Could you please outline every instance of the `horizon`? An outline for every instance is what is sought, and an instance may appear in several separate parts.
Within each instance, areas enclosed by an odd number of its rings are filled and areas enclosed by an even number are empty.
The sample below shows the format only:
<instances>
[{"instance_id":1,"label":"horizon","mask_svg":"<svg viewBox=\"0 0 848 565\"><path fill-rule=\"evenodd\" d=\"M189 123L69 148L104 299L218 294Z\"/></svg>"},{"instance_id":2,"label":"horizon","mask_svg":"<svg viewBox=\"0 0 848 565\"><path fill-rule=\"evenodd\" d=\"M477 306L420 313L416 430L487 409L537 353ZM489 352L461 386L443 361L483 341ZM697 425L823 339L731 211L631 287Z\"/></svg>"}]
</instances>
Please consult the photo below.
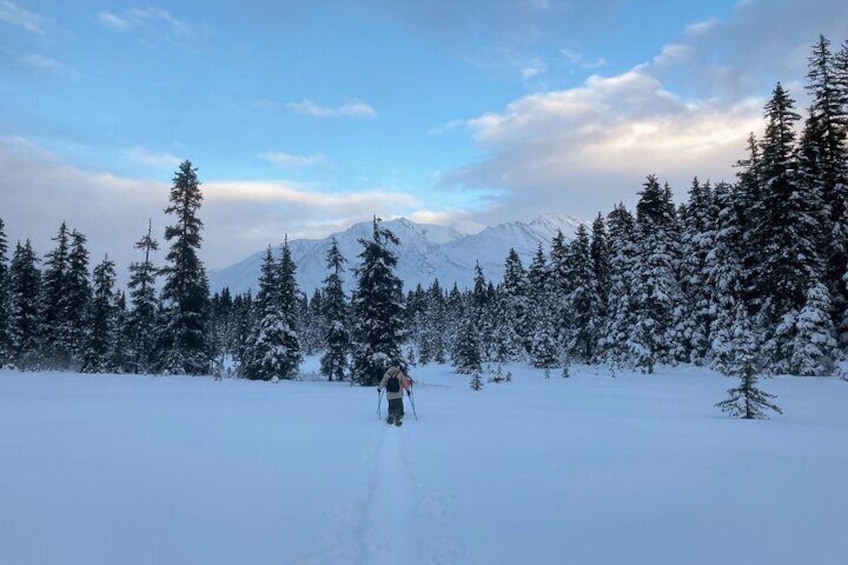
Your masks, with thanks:
<instances>
[{"instance_id":1,"label":"horizon","mask_svg":"<svg viewBox=\"0 0 848 565\"><path fill-rule=\"evenodd\" d=\"M180 1L145 5L108 2L60 5L44 0L1 0L0 7L0 211L10 245L29 238L40 257L49 251L61 222L87 235L92 264L108 254L122 273L137 257L133 244L145 234L149 217L161 245L171 179L180 161L188 158L197 169L205 200L199 214L205 225L201 257L209 270L220 270L284 239L322 239L374 216L447 226L469 221L486 226L529 220L549 211L589 220L623 202L631 209L647 174L669 182L679 202L695 176L704 181L733 181L733 163L744 156L748 134L762 130L763 103L780 80L802 110L807 104L803 83L811 45L823 33L836 51L848 36L848 12L833 0L726 0L669 6L663 2L564 2L556 0L501 0L483 3L361 1L354 4L328 0L318 5L243 3Z\"/></svg>"}]
</instances>

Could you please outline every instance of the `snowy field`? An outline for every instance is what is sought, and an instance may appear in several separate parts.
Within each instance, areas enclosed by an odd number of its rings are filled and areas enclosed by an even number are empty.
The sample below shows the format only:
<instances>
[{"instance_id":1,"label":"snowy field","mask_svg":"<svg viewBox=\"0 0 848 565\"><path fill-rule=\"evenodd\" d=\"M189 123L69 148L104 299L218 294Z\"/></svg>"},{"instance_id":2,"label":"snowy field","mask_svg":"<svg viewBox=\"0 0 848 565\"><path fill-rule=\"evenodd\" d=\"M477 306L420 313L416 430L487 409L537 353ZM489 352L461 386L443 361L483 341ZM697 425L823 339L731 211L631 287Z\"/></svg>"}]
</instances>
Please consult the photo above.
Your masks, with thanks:
<instances>
[{"instance_id":1,"label":"snowy field","mask_svg":"<svg viewBox=\"0 0 848 565\"><path fill-rule=\"evenodd\" d=\"M403 428L388 427L378 420L376 390L316 381L269 383L195 378L0 372L0 563L13 565L359 564L791 564L842 565L848 557L848 383L835 379L778 378L760 382L786 414L767 421L731 420L713 407L736 382L698 368L663 369L658 375L618 374L575 368L571 379L544 379L542 372L513 365L514 381L471 391L468 377L454 375L449 366L415 369L417 422L409 408Z\"/></svg>"}]
</instances>

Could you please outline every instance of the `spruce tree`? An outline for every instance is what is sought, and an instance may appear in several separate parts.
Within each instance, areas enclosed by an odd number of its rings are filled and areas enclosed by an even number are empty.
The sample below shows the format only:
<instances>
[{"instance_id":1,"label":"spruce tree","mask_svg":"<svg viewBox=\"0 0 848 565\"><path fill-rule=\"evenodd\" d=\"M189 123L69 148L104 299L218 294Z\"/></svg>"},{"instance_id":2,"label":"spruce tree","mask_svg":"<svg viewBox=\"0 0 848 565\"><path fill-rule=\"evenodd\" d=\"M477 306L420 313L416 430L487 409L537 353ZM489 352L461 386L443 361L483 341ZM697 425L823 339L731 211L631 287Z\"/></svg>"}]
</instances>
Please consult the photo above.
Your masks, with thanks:
<instances>
[{"instance_id":1,"label":"spruce tree","mask_svg":"<svg viewBox=\"0 0 848 565\"><path fill-rule=\"evenodd\" d=\"M732 339L733 362L723 371L726 375L740 378L740 386L728 390L729 397L715 406L731 416L746 419L767 419L766 410L772 410L782 415L781 409L771 402L776 397L757 388L757 362L755 354L756 347L750 322L744 307L740 304L736 309L733 340Z\"/></svg>"},{"instance_id":2,"label":"spruce tree","mask_svg":"<svg viewBox=\"0 0 848 565\"><path fill-rule=\"evenodd\" d=\"M655 176L650 175L643 186L637 209L637 245L638 261L631 284L637 305L634 330L628 340L630 351L638 366L646 373L652 373L656 364L673 361L669 353L673 346L674 320L674 306L679 297L676 269L677 243L674 238L676 216L668 190L660 187Z\"/></svg>"},{"instance_id":3,"label":"spruce tree","mask_svg":"<svg viewBox=\"0 0 848 565\"><path fill-rule=\"evenodd\" d=\"M360 239L359 242L363 249L359 256L361 262L355 273L357 281L353 299L354 329L353 380L364 387L378 384L384 372L393 364L406 365L400 350L400 344L404 336L403 320L404 312L402 282L394 273L397 263L397 257L390 247L399 245L399 240L389 229L382 227L380 218L374 217L373 222L373 231L371 239Z\"/></svg>"},{"instance_id":4,"label":"spruce tree","mask_svg":"<svg viewBox=\"0 0 848 565\"><path fill-rule=\"evenodd\" d=\"M351 348L351 337L348 327L350 318L348 304L343 287L344 283L342 276L345 270L344 266L347 261L338 248L338 241L333 237L327 255L326 264L329 272L324 281L322 307L322 315L325 325L324 341L325 349L321 357L321 374L327 377L329 381L341 381L346 379Z\"/></svg>"},{"instance_id":5,"label":"spruce tree","mask_svg":"<svg viewBox=\"0 0 848 565\"><path fill-rule=\"evenodd\" d=\"M132 263L129 268L130 274L128 285L130 296L130 308L127 321L127 329L129 345L128 362L128 370L134 373L149 373L156 364L157 321L159 302L156 292L156 278L158 274L150 255L159 249L158 241L152 237L152 221L149 220L147 233L135 244L135 248L143 252L143 261Z\"/></svg>"},{"instance_id":6,"label":"spruce tree","mask_svg":"<svg viewBox=\"0 0 848 565\"><path fill-rule=\"evenodd\" d=\"M301 360L301 355L294 321L296 292L293 266L286 241L282 247L280 261L276 262L269 245L264 259L259 283L260 287L254 305L255 327L245 347L241 372L244 377L253 380L293 379L297 376Z\"/></svg>"},{"instance_id":7,"label":"spruce tree","mask_svg":"<svg viewBox=\"0 0 848 565\"><path fill-rule=\"evenodd\" d=\"M606 218L609 229L610 253L609 313L602 328L600 346L604 353L608 364L612 366L630 365L632 360L628 348L628 339L635 330L636 323L637 305L633 287L634 273L637 267L636 226L634 218L623 204L618 204Z\"/></svg>"},{"instance_id":8,"label":"spruce tree","mask_svg":"<svg viewBox=\"0 0 848 565\"><path fill-rule=\"evenodd\" d=\"M11 352L10 333L9 328L10 318L9 314L10 296L10 287L8 257L8 244L5 232L5 226L1 217L0 219L0 367L5 366L9 361Z\"/></svg>"},{"instance_id":9,"label":"spruce tree","mask_svg":"<svg viewBox=\"0 0 848 565\"><path fill-rule=\"evenodd\" d=\"M81 358L80 371L90 373L97 373L117 370L111 359L112 348L117 339L117 320L118 308L115 290L115 263L106 257L102 262L95 267L93 278L93 295L85 326L84 343L81 349Z\"/></svg>"},{"instance_id":10,"label":"spruce tree","mask_svg":"<svg viewBox=\"0 0 848 565\"><path fill-rule=\"evenodd\" d=\"M41 296L41 273L37 266L38 260L28 238L23 246L18 242L9 268L9 337L11 350L10 357L14 364L23 369L36 369L41 366L40 327L40 315L39 300Z\"/></svg>"},{"instance_id":11,"label":"spruce tree","mask_svg":"<svg viewBox=\"0 0 848 565\"><path fill-rule=\"evenodd\" d=\"M598 349L597 356L601 357L604 353L599 349L602 336L602 327L609 313L608 309L610 277L610 247L605 218L599 213L592 226L590 253L593 270L593 277L597 303L596 307L597 321L597 345Z\"/></svg>"},{"instance_id":12,"label":"spruce tree","mask_svg":"<svg viewBox=\"0 0 848 565\"><path fill-rule=\"evenodd\" d=\"M460 332L455 353L452 357L452 363L458 373L463 374L472 374L479 375L481 370L481 361L479 336L474 317L467 316Z\"/></svg>"},{"instance_id":13,"label":"spruce tree","mask_svg":"<svg viewBox=\"0 0 848 565\"><path fill-rule=\"evenodd\" d=\"M823 280L823 264L818 248L818 216L822 206L821 192L815 185L803 185L798 170L799 165L793 124L801 117L794 112L794 101L778 82L772 98L765 106L767 122L765 134L761 143L763 187L760 216L763 220L761 224L753 226L753 242L758 245L762 258L760 276L756 282L755 298L758 306L760 327L773 328L764 345L769 366L772 371L788 371L795 330L793 324L787 322L787 316L796 319L806 300L806 292L810 284Z\"/></svg>"},{"instance_id":14,"label":"spruce tree","mask_svg":"<svg viewBox=\"0 0 848 565\"><path fill-rule=\"evenodd\" d=\"M56 243L54 249L45 256L41 287L39 340L42 346L41 354L42 362L46 368L63 369L68 368L71 363L70 343L65 332L67 328L69 262L70 244L70 234L64 221L60 226L58 233L52 240Z\"/></svg>"},{"instance_id":15,"label":"spruce tree","mask_svg":"<svg viewBox=\"0 0 848 565\"><path fill-rule=\"evenodd\" d=\"M407 311L413 308L417 310L411 323L412 327L410 332L416 335L419 348L419 364L426 364L431 362L444 363L447 359L447 341L448 320L446 310L445 296L438 280L434 280L430 287L425 291L419 286L413 299L419 306L413 307L408 299L407 304Z\"/></svg>"},{"instance_id":16,"label":"spruce tree","mask_svg":"<svg viewBox=\"0 0 848 565\"><path fill-rule=\"evenodd\" d=\"M690 188L688 201L681 211L681 256L679 277L681 285L681 303L675 307L676 341L683 347L687 360L701 365L708 356L712 334L712 325L715 313L712 307L712 292L707 280L707 259L715 246L715 228L717 212L710 183L702 184L695 178Z\"/></svg>"},{"instance_id":17,"label":"spruce tree","mask_svg":"<svg viewBox=\"0 0 848 565\"><path fill-rule=\"evenodd\" d=\"M89 253L86 246L87 238L79 231L73 230L71 234L71 247L69 255L69 264L66 293L64 317L61 334L67 350L71 352L75 367L79 366L80 356L85 340L87 314L92 297L92 290L89 275Z\"/></svg>"},{"instance_id":18,"label":"spruce tree","mask_svg":"<svg viewBox=\"0 0 848 565\"><path fill-rule=\"evenodd\" d=\"M475 326L478 332L480 344L480 354L482 360L489 360L493 359L492 347L494 330L492 318L492 305L494 298L478 260L475 264L474 284L470 300L469 311L468 315L473 317ZM449 303L445 305L447 312L453 311Z\"/></svg>"},{"instance_id":19,"label":"spruce tree","mask_svg":"<svg viewBox=\"0 0 848 565\"><path fill-rule=\"evenodd\" d=\"M303 302L304 298L298 287L296 280L296 266L292 258L291 250L286 237L283 244L277 269L277 283L279 287L279 308L281 312L285 330L282 335L282 363L280 378L289 380L298 377L303 359L298 326L298 308Z\"/></svg>"},{"instance_id":20,"label":"spruce tree","mask_svg":"<svg viewBox=\"0 0 848 565\"><path fill-rule=\"evenodd\" d=\"M810 376L831 374L834 370L837 358L837 345L832 320L830 316L831 311L830 294L823 283L815 283L808 289L806 304L798 316L795 340L792 346L792 357L790 363L790 372L797 375Z\"/></svg>"},{"instance_id":21,"label":"spruce tree","mask_svg":"<svg viewBox=\"0 0 848 565\"><path fill-rule=\"evenodd\" d=\"M709 357L719 371L726 371L732 362L733 351L732 347L737 307L745 307L747 294L744 265L747 254L745 247L746 228L745 223L746 201L743 189L739 186L734 187L726 183L721 183L715 186L714 194L717 210L714 246L712 251L707 255L705 267L708 285L712 292L708 310L714 313L714 319L711 325L711 336Z\"/></svg>"},{"instance_id":22,"label":"spruce tree","mask_svg":"<svg viewBox=\"0 0 848 565\"><path fill-rule=\"evenodd\" d=\"M809 59L806 90L810 93L812 100L800 145L800 172L805 191L820 194L821 200L819 238L817 244L822 251L825 268L825 283L833 299L831 315L840 328L843 344L848 344L848 322L842 315L848 307L848 290L843 282L848 256L848 85L840 85L838 61L830 51L830 41L820 36Z\"/></svg>"},{"instance_id":23,"label":"spruce tree","mask_svg":"<svg viewBox=\"0 0 848 565\"><path fill-rule=\"evenodd\" d=\"M560 358L565 357L572 341L574 319L570 298L574 288L570 252L562 231L558 230L556 235L552 240L549 255L549 282L551 301L550 307L556 334L557 354Z\"/></svg>"},{"instance_id":24,"label":"spruce tree","mask_svg":"<svg viewBox=\"0 0 848 565\"><path fill-rule=\"evenodd\" d=\"M166 258L167 264L160 272L166 278L161 293L163 312L163 326L161 331L159 348L162 361L160 367L164 372L196 375L210 373L210 350L207 333L209 290L205 269L197 254L201 247L203 222L197 216L202 200L196 168L187 160L182 162L173 179L173 185L170 192L170 205L164 211L174 216L174 224L166 227L165 240L172 243Z\"/></svg>"},{"instance_id":25,"label":"spruce tree","mask_svg":"<svg viewBox=\"0 0 848 565\"><path fill-rule=\"evenodd\" d=\"M554 367L558 364L559 352L557 345L557 338L555 314L553 306L554 300L549 266L540 243L528 273L530 304L530 318L532 322L530 328L531 346L530 357L534 367L547 368Z\"/></svg>"},{"instance_id":26,"label":"spruce tree","mask_svg":"<svg viewBox=\"0 0 848 565\"><path fill-rule=\"evenodd\" d=\"M598 326L600 322L597 309L599 303L599 299L596 293L597 288L594 276L594 266L592 261L589 234L585 226L581 224L578 228L574 238L568 246L568 255L570 266L570 292L567 298L572 318L570 341L568 345L567 353L570 359L586 363L590 363L595 355L599 339Z\"/></svg>"},{"instance_id":27,"label":"spruce tree","mask_svg":"<svg viewBox=\"0 0 848 565\"><path fill-rule=\"evenodd\" d=\"M500 315L499 322L500 330L499 341L501 350L500 361L526 359L531 350L531 328L529 282L520 258L515 249L511 248L505 261L503 282L500 288Z\"/></svg>"}]
</instances>

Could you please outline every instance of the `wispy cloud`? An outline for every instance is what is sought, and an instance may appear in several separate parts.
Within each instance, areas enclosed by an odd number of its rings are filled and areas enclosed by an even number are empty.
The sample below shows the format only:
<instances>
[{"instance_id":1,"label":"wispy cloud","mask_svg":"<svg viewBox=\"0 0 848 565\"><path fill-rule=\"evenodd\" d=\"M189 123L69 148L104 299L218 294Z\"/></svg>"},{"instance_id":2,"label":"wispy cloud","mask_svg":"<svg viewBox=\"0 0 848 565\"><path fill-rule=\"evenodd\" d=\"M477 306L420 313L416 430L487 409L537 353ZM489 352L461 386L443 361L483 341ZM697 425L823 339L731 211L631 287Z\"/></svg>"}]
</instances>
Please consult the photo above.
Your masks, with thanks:
<instances>
[{"instance_id":1,"label":"wispy cloud","mask_svg":"<svg viewBox=\"0 0 848 565\"><path fill-rule=\"evenodd\" d=\"M109 12L101 12L98 17L98 21L103 25L112 29L122 31L129 30L133 25L126 19Z\"/></svg>"},{"instance_id":2,"label":"wispy cloud","mask_svg":"<svg viewBox=\"0 0 848 565\"><path fill-rule=\"evenodd\" d=\"M259 157L272 163L280 167L287 168L313 167L315 166L328 167L332 165L330 159L324 154L320 152L313 153L309 155L297 155L280 152L272 152L261 153Z\"/></svg>"},{"instance_id":3,"label":"wispy cloud","mask_svg":"<svg viewBox=\"0 0 848 565\"><path fill-rule=\"evenodd\" d=\"M569 49L561 49L560 52L567 61L573 65L585 69L599 69L607 64L606 60L602 57L591 60L586 60L583 55Z\"/></svg>"},{"instance_id":4,"label":"wispy cloud","mask_svg":"<svg viewBox=\"0 0 848 565\"><path fill-rule=\"evenodd\" d=\"M105 11L99 13L98 20L101 25L118 32L126 32L141 30L156 34L162 34L172 37L186 39L195 39L202 36L208 30L203 26L191 24L177 17L167 9L149 7L147 8L132 8L120 13Z\"/></svg>"},{"instance_id":5,"label":"wispy cloud","mask_svg":"<svg viewBox=\"0 0 848 565\"><path fill-rule=\"evenodd\" d=\"M155 167L177 167L181 163L181 159L169 153L157 153L143 146L136 146L125 152L131 160L140 164Z\"/></svg>"},{"instance_id":6,"label":"wispy cloud","mask_svg":"<svg viewBox=\"0 0 848 565\"><path fill-rule=\"evenodd\" d=\"M43 16L25 9L8 0L0 0L0 20L22 28L30 33L43 34Z\"/></svg>"},{"instance_id":7,"label":"wispy cloud","mask_svg":"<svg viewBox=\"0 0 848 565\"><path fill-rule=\"evenodd\" d=\"M319 118L373 118L377 117L377 112L371 105L363 101L356 99L351 99L346 101L341 105L337 107L329 107L323 106L309 99L305 99L299 102L291 102L286 104L286 108L296 113Z\"/></svg>"},{"instance_id":8,"label":"wispy cloud","mask_svg":"<svg viewBox=\"0 0 848 565\"><path fill-rule=\"evenodd\" d=\"M24 54L17 59L19 65L30 70L42 73L57 75L61 75L68 78L79 78L80 73L71 67L55 59L39 54Z\"/></svg>"},{"instance_id":9,"label":"wispy cloud","mask_svg":"<svg viewBox=\"0 0 848 565\"><path fill-rule=\"evenodd\" d=\"M707 33L714 29L720 24L720 20L714 16L705 20L693 23L687 26L685 30L685 35L699 35Z\"/></svg>"}]
</instances>

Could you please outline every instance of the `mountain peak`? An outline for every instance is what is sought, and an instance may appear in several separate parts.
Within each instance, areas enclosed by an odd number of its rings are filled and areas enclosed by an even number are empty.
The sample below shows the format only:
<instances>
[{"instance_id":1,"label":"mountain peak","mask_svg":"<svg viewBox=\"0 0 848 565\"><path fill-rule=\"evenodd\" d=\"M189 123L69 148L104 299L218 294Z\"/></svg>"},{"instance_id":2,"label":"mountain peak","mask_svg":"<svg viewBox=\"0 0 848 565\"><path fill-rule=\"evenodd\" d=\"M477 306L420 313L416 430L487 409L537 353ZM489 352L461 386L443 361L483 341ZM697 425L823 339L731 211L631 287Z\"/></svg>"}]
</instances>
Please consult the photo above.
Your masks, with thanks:
<instances>
[{"instance_id":1,"label":"mountain peak","mask_svg":"<svg viewBox=\"0 0 848 565\"><path fill-rule=\"evenodd\" d=\"M506 222L493 227L486 227L470 221L449 226L418 223L402 217L382 222L399 237L397 274L404 283L404 289L408 291L420 284L425 289L437 278L443 288L450 288L456 283L459 288L469 288L473 283L475 263L479 262L487 280L498 282L503 275L504 262L511 248L517 251L525 265L529 265L540 244L546 249L559 230L570 239L580 224L587 224L584 220L568 215L548 213L527 222ZM340 251L349 262L345 286L350 290L354 282L352 271L361 250L359 239L370 237L371 221L356 223L346 230L318 240L295 240L288 242L297 268L297 280L302 292L309 296L322 285L326 274L326 255L332 237L336 238ZM210 274L210 287L214 292L227 287L234 295L257 289L264 251L260 251L236 264Z\"/></svg>"}]
</instances>

